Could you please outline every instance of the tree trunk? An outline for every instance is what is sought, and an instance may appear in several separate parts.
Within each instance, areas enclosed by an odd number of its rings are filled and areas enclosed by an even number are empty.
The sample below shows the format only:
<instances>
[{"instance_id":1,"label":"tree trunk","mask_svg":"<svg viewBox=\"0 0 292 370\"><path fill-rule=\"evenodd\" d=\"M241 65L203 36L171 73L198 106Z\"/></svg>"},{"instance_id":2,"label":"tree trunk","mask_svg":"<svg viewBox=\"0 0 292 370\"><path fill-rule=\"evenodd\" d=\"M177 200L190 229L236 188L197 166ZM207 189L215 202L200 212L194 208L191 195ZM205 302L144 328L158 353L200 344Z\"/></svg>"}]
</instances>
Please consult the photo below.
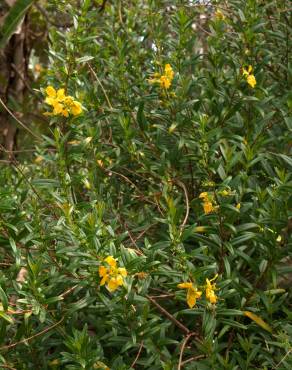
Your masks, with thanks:
<instances>
[{"instance_id":1,"label":"tree trunk","mask_svg":"<svg viewBox=\"0 0 292 370\"><path fill-rule=\"evenodd\" d=\"M18 108L22 106L25 88L25 84L24 82L27 77L28 55L26 45L26 21L25 17L16 31L4 49L5 50L0 51L0 96L3 102L13 111L15 115L21 118L21 114ZM0 114L0 143L4 146L7 151L11 152L15 149L16 144L17 128L15 121L3 107L1 107ZM2 23L5 16L0 14L0 24ZM14 2L6 0L7 3L11 6ZM7 12L9 9L7 6ZM9 154L11 157L12 153Z\"/></svg>"}]
</instances>

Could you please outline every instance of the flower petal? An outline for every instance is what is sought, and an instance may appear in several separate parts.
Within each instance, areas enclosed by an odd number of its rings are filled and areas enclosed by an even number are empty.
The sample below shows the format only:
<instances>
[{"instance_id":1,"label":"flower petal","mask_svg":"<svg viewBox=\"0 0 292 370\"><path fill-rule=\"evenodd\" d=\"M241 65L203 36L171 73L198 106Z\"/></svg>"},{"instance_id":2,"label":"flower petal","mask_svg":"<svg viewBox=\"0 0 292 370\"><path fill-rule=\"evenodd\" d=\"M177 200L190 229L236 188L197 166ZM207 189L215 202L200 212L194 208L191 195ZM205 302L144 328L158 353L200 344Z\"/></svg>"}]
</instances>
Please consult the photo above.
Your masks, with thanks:
<instances>
[{"instance_id":1,"label":"flower petal","mask_svg":"<svg viewBox=\"0 0 292 370\"><path fill-rule=\"evenodd\" d=\"M56 91L53 86L49 85L46 89L45 91L48 96L51 97L56 97Z\"/></svg>"},{"instance_id":2,"label":"flower petal","mask_svg":"<svg viewBox=\"0 0 292 370\"><path fill-rule=\"evenodd\" d=\"M252 74L251 74L247 76L247 83L253 88L254 88L256 84L256 80L254 75Z\"/></svg>"},{"instance_id":3,"label":"flower petal","mask_svg":"<svg viewBox=\"0 0 292 370\"><path fill-rule=\"evenodd\" d=\"M193 287L193 284L190 282L183 282L185 283L181 283L177 285L178 288L183 289L189 289Z\"/></svg>"},{"instance_id":4,"label":"flower petal","mask_svg":"<svg viewBox=\"0 0 292 370\"><path fill-rule=\"evenodd\" d=\"M53 97L46 97L45 102L47 104L53 106L57 103L56 99Z\"/></svg>"},{"instance_id":5,"label":"flower petal","mask_svg":"<svg viewBox=\"0 0 292 370\"><path fill-rule=\"evenodd\" d=\"M127 275L127 270L124 268L118 268L118 271L121 276L126 277Z\"/></svg>"},{"instance_id":6,"label":"flower petal","mask_svg":"<svg viewBox=\"0 0 292 370\"><path fill-rule=\"evenodd\" d=\"M104 275L100 283L100 286L102 286L108 281L109 277L109 275L107 274L105 275Z\"/></svg>"},{"instance_id":7,"label":"flower petal","mask_svg":"<svg viewBox=\"0 0 292 370\"><path fill-rule=\"evenodd\" d=\"M206 192L202 192L201 194L200 192L199 198L206 199L208 199L208 193Z\"/></svg>"},{"instance_id":8,"label":"flower petal","mask_svg":"<svg viewBox=\"0 0 292 370\"><path fill-rule=\"evenodd\" d=\"M198 289L193 287L189 289L188 288L187 295L187 302L190 308L192 308L194 307L196 303L196 299L201 297L202 293L202 292L196 290Z\"/></svg>"},{"instance_id":9,"label":"flower petal","mask_svg":"<svg viewBox=\"0 0 292 370\"><path fill-rule=\"evenodd\" d=\"M71 112L74 116L78 115L82 113L82 106L79 102L75 101L73 101L73 103L71 105Z\"/></svg>"},{"instance_id":10,"label":"flower petal","mask_svg":"<svg viewBox=\"0 0 292 370\"><path fill-rule=\"evenodd\" d=\"M57 97L60 102L64 101L66 97L65 95L65 91L62 87L62 89L59 89L57 92Z\"/></svg>"},{"instance_id":11,"label":"flower petal","mask_svg":"<svg viewBox=\"0 0 292 370\"><path fill-rule=\"evenodd\" d=\"M117 264L116 259L113 258L113 256L109 256L105 258L104 261L109 265L112 267L116 267Z\"/></svg>"},{"instance_id":12,"label":"flower petal","mask_svg":"<svg viewBox=\"0 0 292 370\"><path fill-rule=\"evenodd\" d=\"M211 202L207 201L206 200L203 204L203 206L205 214L208 214L212 212L213 210L214 212L214 208Z\"/></svg>"},{"instance_id":13,"label":"flower petal","mask_svg":"<svg viewBox=\"0 0 292 370\"><path fill-rule=\"evenodd\" d=\"M116 290L121 284L120 284L118 279L115 277L114 277L110 279L108 284L107 287L109 290L110 291L112 292Z\"/></svg>"},{"instance_id":14,"label":"flower petal","mask_svg":"<svg viewBox=\"0 0 292 370\"><path fill-rule=\"evenodd\" d=\"M107 268L104 266L99 266L99 276L102 277L106 275L107 273Z\"/></svg>"}]
</instances>

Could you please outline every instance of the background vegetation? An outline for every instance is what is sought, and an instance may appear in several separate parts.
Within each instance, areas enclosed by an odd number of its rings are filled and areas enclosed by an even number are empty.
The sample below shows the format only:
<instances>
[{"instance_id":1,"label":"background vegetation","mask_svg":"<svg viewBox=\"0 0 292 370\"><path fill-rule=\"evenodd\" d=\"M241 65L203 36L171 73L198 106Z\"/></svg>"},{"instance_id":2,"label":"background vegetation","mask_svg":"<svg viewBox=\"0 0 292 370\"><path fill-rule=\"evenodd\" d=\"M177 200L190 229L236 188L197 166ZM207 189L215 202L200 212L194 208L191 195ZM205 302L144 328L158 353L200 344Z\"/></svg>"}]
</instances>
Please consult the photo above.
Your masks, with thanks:
<instances>
[{"instance_id":1,"label":"background vegetation","mask_svg":"<svg viewBox=\"0 0 292 370\"><path fill-rule=\"evenodd\" d=\"M291 128L291 61L290 57L291 9L285 0L237 0L204 2L175 0L97 1L50 1L45 2L17 1L12 7L1 5L2 15L0 72L2 80L0 121L3 133L0 181L0 301L0 367L4 369L190 369L205 370L292 369L291 285L291 203ZM26 17L8 30L7 18L13 11ZM74 104L62 95L71 96L82 111L78 113L68 106L66 115L57 104ZM22 38L22 58L15 59ZM257 85L250 84L248 76L254 76ZM59 90L59 98L49 86ZM190 304L195 295L197 304Z\"/></svg>"}]
</instances>

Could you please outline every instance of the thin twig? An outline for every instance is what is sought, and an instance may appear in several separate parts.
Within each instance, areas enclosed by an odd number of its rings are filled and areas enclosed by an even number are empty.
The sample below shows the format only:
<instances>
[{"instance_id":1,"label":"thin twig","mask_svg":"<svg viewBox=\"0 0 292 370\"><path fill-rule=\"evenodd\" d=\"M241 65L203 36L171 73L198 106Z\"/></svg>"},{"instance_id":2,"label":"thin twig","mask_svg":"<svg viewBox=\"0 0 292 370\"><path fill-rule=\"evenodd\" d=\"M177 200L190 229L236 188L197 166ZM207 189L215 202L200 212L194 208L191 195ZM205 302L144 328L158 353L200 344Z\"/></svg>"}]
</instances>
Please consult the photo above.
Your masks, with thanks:
<instances>
[{"instance_id":1,"label":"thin twig","mask_svg":"<svg viewBox=\"0 0 292 370\"><path fill-rule=\"evenodd\" d=\"M57 297L61 298L62 298L62 299L73 291L78 287L78 284L77 284L72 287L68 289Z\"/></svg>"},{"instance_id":2,"label":"thin twig","mask_svg":"<svg viewBox=\"0 0 292 370\"><path fill-rule=\"evenodd\" d=\"M40 139L42 138L37 135L31 130L15 116L13 112L8 108L1 98L0 97L0 102L1 104L8 113L15 119L17 123L27 131L33 136L39 140L42 140Z\"/></svg>"},{"instance_id":3,"label":"thin twig","mask_svg":"<svg viewBox=\"0 0 292 370\"><path fill-rule=\"evenodd\" d=\"M186 213L183 221L180 227L181 231L184 228L187 222L189 215L189 202L187 190L185 184L181 181L177 179L174 179L173 182L180 186L183 189L185 197L186 207Z\"/></svg>"},{"instance_id":4,"label":"thin twig","mask_svg":"<svg viewBox=\"0 0 292 370\"><path fill-rule=\"evenodd\" d=\"M149 229L155 225L157 224L153 224L151 225L150 225L144 230L136 237L134 239L136 243Z\"/></svg>"},{"instance_id":5,"label":"thin twig","mask_svg":"<svg viewBox=\"0 0 292 370\"><path fill-rule=\"evenodd\" d=\"M282 364L284 360L291 354L292 350L292 348L289 349L289 350L285 355L275 367L272 368L274 369L276 369L280 366L281 362Z\"/></svg>"},{"instance_id":6,"label":"thin twig","mask_svg":"<svg viewBox=\"0 0 292 370\"><path fill-rule=\"evenodd\" d=\"M190 333L190 330L180 322L171 314L167 311L161 306L150 296L146 295L146 298L157 307L160 311L162 313L171 321L185 333L188 334Z\"/></svg>"},{"instance_id":7,"label":"thin twig","mask_svg":"<svg viewBox=\"0 0 292 370\"><path fill-rule=\"evenodd\" d=\"M113 109L113 108L110 101L108 96L100 80L95 72L92 68L90 64L88 62L87 64L91 72L96 80L99 84L101 88L106 99L108 105L111 110Z\"/></svg>"},{"instance_id":8,"label":"thin twig","mask_svg":"<svg viewBox=\"0 0 292 370\"><path fill-rule=\"evenodd\" d=\"M196 355L198 356L194 356L186 360L181 363L181 366L183 366L188 363L194 361L207 357L204 355Z\"/></svg>"},{"instance_id":9,"label":"thin twig","mask_svg":"<svg viewBox=\"0 0 292 370\"><path fill-rule=\"evenodd\" d=\"M213 36L212 33L211 33L206 30L197 22L196 25L199 29L209 36Z\"/></svg>"},{"instance_id":10,"label":"thin twig","mask_svg":"<svg viewBox=\"0 0 292 370\"><path fill-rule=\"evenodd\" d=\"M21 340L17 342L13 343L12 344L0 347L0 351L3 350L5 350L13 348L20 344L25 343L37 337L46 333L60 324L64 319L64 317L62 317L59 321L43 330L37 333L32 336Z\"/></svg>"},{"instance_id":11,"label":"thin twig","mask_svg":"<svg viewBox=\"0 0 292 370\"><path fill-rule=\"evenodd\" d=\"M127 182L133 186L139 193L142 193L138 188L129 178L122 174L118 172L111 170L104 169L105 172L108 173L109 176L111 176L111 174L114 174L121 177L122 178Z\"/></svg>"},{"instance_id":12,"label":"thin twig","mask_svg":"<svg viewBox=\"0 0 292 370\"><path fill-rule=\"evenodd\" d=\"M129 229L127 224L125 220L124 222L122 218L118 213L118 217L121 224L123 224L128 234L130 239L133 244L133 245L135 248L136 253L139 255L144 255L141 251L135 240L132 235L130 230Z\"/></svg>"},{"instance_id":13,"label":"thin twig","mask_svg":"<svg viewBox=\"0 0 292 370\"><path fill-rule=\"evenodd\" d=\"M156 299L161 299L166 298L173 297L176 295L174 294L163 294L161 295L151 296L151 298Z\"/></svg>"},{"instance_id":14,"label":"thin twig","mask_svg":"<svg viewBox=\"0 0 292 370\"><path fill-rule=\"evenodd\" d=\"M18 370L15 368L5 364L1 364L0 367L3 368L13 370Z\"/></svg>"},{"instance_id":15,"label":"thin twig","mask_svg":"<svg viewBox=\"0 0 292 370\"><path fill-rule=\"evenodd\" d=\"M134 367L140 356L141 350L142 352L143 344L144 342L142 341L139 347L138 353L137 354L132 364L131 363L131 368L135 368Z\"/></svg>"},{"instance_id":16,"label":"thin twig","mask_svg":"<svg viewBox=\"0 0 292 370\"><path fill-rule=\"evenodd\" d=\"M34 193L43 205L47 208L53 210L53 211L55 215L55 212L54 207L46 202L38 192L34 186L29 180L26 175L21 168L19 164L13 155L10 159L11 166L12 164L16 170L17 171L21 174L22 177L30 187ZM0 151L10 154L14 153L8 150L1 144L0 145Z\"/></svg>"},{"instance_id":17,"label":"thin twig","mask_svg":"<svg viewBox=\"0 0 292 370\"><path fill-rule=\"evenodd\" d=\"M184 340L181 347L179 359L178 368L176 369L181 370L182 365L182 361L184 349L187 343L191 337L195 335L195 333L191 333L187 335Z\"/></svg>"}]
</instances>

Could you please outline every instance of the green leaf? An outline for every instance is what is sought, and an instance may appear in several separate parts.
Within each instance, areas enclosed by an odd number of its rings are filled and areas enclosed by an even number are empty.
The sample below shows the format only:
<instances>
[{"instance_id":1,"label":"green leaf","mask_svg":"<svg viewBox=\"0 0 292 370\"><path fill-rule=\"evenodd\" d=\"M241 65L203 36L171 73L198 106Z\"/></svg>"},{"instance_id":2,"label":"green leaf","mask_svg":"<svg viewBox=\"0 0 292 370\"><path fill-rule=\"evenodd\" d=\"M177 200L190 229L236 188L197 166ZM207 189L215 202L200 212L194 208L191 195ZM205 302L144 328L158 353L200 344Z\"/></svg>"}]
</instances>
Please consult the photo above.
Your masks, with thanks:
<instances>
[{"instance_id":1,"label":"green leaf","mask_svg":"<svg viewBox=\"0 0 292 370\"><path fill-rule=\"evenodd\" d=\"M0 318L2 318L8 322L8 323L12 324L13 322L13 318L9 316L9 315L2 311L0 311Z\"/></svg>"},{"instance_id":2,"label":"green leaf","mask_svg":"<svg viewBox=\"0 0 292 370\"><path fill-rule=\"evenodd\" d=\"M141 102L139 105L139 106L137 114L137 121L141 130L143 130L147 129L147 121L144 112L144 102Z\"/></svg>"},{"instance_id":3,"label":"green leaf","mask_svg":"<svg viewBox=\"0 0 292 370\"><path fill-rule=\"evenodd\" d=\"M8 300L6 295L4 291L0 285L0 299L2 303L3 307L5 311L8 309Z\"/></svg>"},{"instance_id":4,"label":"green leaf","mask_svg":"<svg viewBox=\"0 0 292 370\"><path fill-rule=\"evenodd\" d=\"M12 36L23 17L29 8L34 2L34 0L17 0L10 10L4 21L4 23L1 29L0 30L0 49L4 47L6 45L10 38Z\"/></svg>"},{"instance_id":5,"label":"green leaf","mask_svg":"<svg viewBox=\"0 0 292 370\"><path fill-rule=\"evenodd\" d=\"M88 56L85 56L81 57L76 60L77 63L83 63L91 60L95 58L92 56L86 55Z\"/></svg>"}]
</instances>

